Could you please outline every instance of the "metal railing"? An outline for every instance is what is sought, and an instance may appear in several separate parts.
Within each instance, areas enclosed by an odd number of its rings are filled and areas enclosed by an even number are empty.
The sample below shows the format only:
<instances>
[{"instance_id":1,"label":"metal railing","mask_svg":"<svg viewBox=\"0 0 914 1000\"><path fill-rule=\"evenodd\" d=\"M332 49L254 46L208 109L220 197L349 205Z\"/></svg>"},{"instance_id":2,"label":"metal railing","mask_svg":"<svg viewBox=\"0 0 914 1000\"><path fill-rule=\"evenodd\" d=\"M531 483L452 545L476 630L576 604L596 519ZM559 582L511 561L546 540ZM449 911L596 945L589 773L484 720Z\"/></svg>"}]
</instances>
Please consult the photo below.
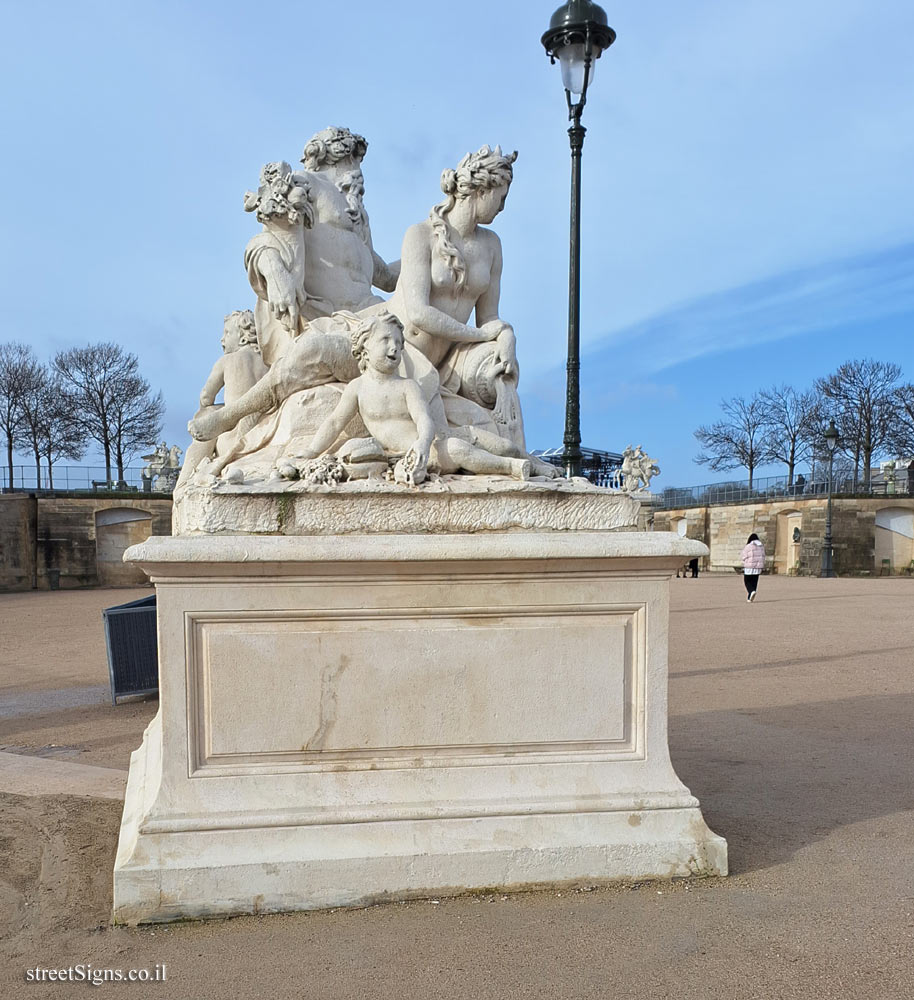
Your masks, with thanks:
<instances>
[{"instance_id":1,"label":"metal railing","mask_svg":"<svg viewBox=\"0 0 914 1000\"><path fill-rule=\"evenodd\" d=\"M5 492L135 492L172 493L165 486L166 481L164 477L152 483L142 475L144 467L133 467L125 469L123 479L118 479L116 467L111 470L112 478L108 480L104 466L74 466L54 465L52 477L44 467L39 476L34 465L14 465L12 469L12 482L10 482L10 468L4 464L0 468L0 488Z\"/></svg>"},{"instance_id":2,"label":"metal railing","mask_svg":"<svg viewBox=\"0 0 914 1000\"><path fill-rule=\"evenodd\" d=\"M811 474L799 474L790 483L787 476L756 478L750 486L748 480L724 482L688 487L668 487L661 492L660 509L676 509L695 506L706 506L753 501L820 497L828 494L826 476L817 473L814 478ZM869 484L844 474L835 476L832 486L833 495L909 496L909 487L914 491L914 481L909 482L906 472L897 472L894 481L886 481L881 477L872 479Z\"/></svg>"},{"instance_id":3,"label":"metal railing","mask_svg":"<svg viewBox=\"0 0 914 1000\"><path fill-rule=\"evenodd\" d=\"M615 485L614 476L620 469L623 458L621 454L608 452L600 450L581 447L581 475L595 485L603 487L611 487ZM564 468L563 458L564 448L553 448L544 450L535 450L531 454L555 466L560 469Z\"/></svg>"}]
</instances>

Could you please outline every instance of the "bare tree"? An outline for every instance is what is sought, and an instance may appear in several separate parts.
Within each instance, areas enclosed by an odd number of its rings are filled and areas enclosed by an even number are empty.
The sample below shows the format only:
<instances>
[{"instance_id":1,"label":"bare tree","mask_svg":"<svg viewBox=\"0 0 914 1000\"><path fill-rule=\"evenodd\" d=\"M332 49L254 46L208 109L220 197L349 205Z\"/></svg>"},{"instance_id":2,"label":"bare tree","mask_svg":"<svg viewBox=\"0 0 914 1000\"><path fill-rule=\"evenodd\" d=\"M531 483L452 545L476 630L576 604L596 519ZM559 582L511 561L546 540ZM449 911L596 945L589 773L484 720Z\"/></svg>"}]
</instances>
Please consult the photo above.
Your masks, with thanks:
<instances>
[{"instance_id":1,"label":"bare tree","mask_svg":"<svg viewBox=\"0 0 914 1000\"><path fill-rule=\"evenodd\" d=\"M6 344L0 344L0 427L6 440L8 473L8 486L13 487L13 455L14 445L23 420L23 398L34 382L39 365L30 347L21 343L13 342Z\"/></svg>"},{"instance_id":2,"label":"bare tree","mask_svg":"<svg viewBox=\"0 0 914 1000\"><path fill-rule=\"evenodd\" d=\"M49 487L53 489L53 463L60 457L80 459L85 451L86 439L79 423L75 401L62 384L58 376L42 364L35 367L34 377L22 398L22 417L15 442L20 449L30 451L34 458L36 469L36 485L41 488L41 459L45 460L48 472Z\"/></svg>"},{"instance_id":3,"label":"bare tree","mask_svg":"<svg viewBox=\"0 0 914 1000\"><path fill-rule=\"evenodd\" d=\"M820 405L823 429L828 420L833 419L840 433L839 451L846 456L850 464L852 481L855 491L859 483L862 450L863 428L860 411L842 407L834 400L830 400L823 396ZM828 464L828 453L821 440L816 446L821 461ZM837 455L833 461L838 460Z\"/></svg>"},{"instance_id":4,"label":"bare tree","mask_svg":"<svg viewBox=\"0 0 914 1000\"><path fill-rule=\"evenodd\" d=\"M47 466L49 487L53 489L53 464L60 459L79 460L85 453L87 442L85 432L79 419L77 403L72 393L68 392L66 388L57 377L52 376L47 389L47 407L44 414L42 452Z\"/></svg>"},{"instance_id":5,"label":"bare tree","mask_svg":"<svg viewBox=\"0 0 914 1000\"><path fill-rule=\"evenodd\" d=\"M788 468L788 486L793 484L796 466L811 459L814 438L818 433L818 413L815 394L811 391L798 392L790 386L780 385L761 392L760 399L764 408L764 448L766 459L782 462Z\"/></svg>"},{"instance_id":6,"label":"bare tree","mask_svg":"<svg viewBox=\"0 0 914 1000\"><path fill-rule=\"evenodd\" d=\"M139 398L141 407L153 405L156 400L149 400L149 385L138 373L138 358L114 343L101 343L60 352L54 359L53 367L76 400L78 421L85 435L99 444L103 452L108 482L112 480L112 455L117 451L119 435L121 439L121 458L130 451L130 446L123 449L128 436L118 429L126 420L124 414L129 410L131 396ZM161 410L161 396L156 398Z\"/></svg>"},{"instance_id":7,"label":"bare tree","mask_svg":"<svg viewBox=\"0 0 914 1000\"><path fill-rule=\"evenodd\" d=\"M36 362L33 368L32 375L20 397L20 418L14 436L14 443L20 452L30 451L34 458L36 471L36 487L41 488L41 459L42 455L44 411L47 403L47 390L50 376L46 367Z\"/></svg>"},{"instance_id":8,"label":"bare tree","mask_svg":"<svg viewBox=\"0 0 914 1000\"><path fill-rule=\"evenodd\" d=\"M148 382L136 374L123 379L112 413L112 438L119 482L124 481L124 470L130 459L140 450L154 443L161 431L164 414L164 402L161 391L153 396Z\"/></svg>"},{"instance_id":9,"label":"bare tree","mask_svg":"<svg viewBox=\"0 0 914 1000\"><path fill-rule=\"evenodd\" d=\"M862 463L864 488L869 486L873 460L883 451L889 439L893 421L894 396L902 370L897 364L864 359L845 362L831 375L816 380L816 388L832 411L841 436L841 448L854 459L855 480Z\"/></svg>"},{"instance_id":10,"label":"bare tree","mask_svg":"<svg viewBox=\"0 0 914 1000\"><path fill-rule=\"evenodd\" d=\"M899 386L895 391L893 397L893 405L894 409L888 444L891 449L897 457L914 458L914 384L909 383Z\"/></svg>"},{"instance_id":11,"label":"bare tree","mask_svg":"<svg viewBox=\"0 0 914 1000\"><path fill-rule=\"evenodd\" d=\"M768 459L765 438L766 407L760 396L756 394L748 400L740 397L722 401L721 406L725 419L708 426L701 426L693 433L704 450L695 459L696 463L708 465L713 471L727 471L741 467L747 468L750 490L752 486L755 469Z\"/></svg>"}]
</instances>

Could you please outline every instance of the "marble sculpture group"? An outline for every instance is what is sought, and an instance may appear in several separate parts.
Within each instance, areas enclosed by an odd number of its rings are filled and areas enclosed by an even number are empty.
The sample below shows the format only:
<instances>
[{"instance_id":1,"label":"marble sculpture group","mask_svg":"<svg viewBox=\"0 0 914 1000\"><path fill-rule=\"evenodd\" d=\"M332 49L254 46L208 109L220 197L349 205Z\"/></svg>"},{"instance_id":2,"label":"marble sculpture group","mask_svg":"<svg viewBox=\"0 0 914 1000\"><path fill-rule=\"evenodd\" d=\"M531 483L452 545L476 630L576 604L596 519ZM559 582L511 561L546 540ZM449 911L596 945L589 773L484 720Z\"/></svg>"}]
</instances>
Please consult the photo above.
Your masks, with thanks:
<instances>
[{"instance_id":1,"label":"marble sculpture group","mask_svg":"<svg viewBox=\"0 0 914 1000\"><path fill-rule=\"evenodd\" d=\"M383 477L415 487L432 474L464 472L526 479L558 477L557 468L527 453L519 393L514 329L498 315L503 252L498 236L487 227L505 206L517 154L484 146L441 174L442 201L405 233L400 260L388 264L375 251L363 198L362 160L368 147L365 138L343 128L326 128L306 143L299 171L280 161L263 166L258 191L245 194L244 206L264 227L245 248L244 262L256 300L255 308L227 316L222 341L224 352L200 393L201 408L188 426L196 442L189 448L179 483L248 483L280 478L328 483ZM215 394L224 386L224 405L215 405ZM386 302L373 288L393 294Z\"/></svg>"}]
</instances>

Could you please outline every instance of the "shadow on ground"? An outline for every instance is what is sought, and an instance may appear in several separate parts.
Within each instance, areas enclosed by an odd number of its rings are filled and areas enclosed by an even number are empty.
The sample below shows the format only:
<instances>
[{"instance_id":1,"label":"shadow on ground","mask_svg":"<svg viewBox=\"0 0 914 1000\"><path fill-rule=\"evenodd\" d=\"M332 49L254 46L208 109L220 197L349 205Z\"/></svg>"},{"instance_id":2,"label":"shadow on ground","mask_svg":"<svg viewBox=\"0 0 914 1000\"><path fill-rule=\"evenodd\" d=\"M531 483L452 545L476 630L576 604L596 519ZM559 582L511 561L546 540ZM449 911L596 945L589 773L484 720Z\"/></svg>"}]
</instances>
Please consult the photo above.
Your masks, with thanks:
<instances>
[{"instance_id":1,"label":"shadow on ground","mask_svg":"<svg viewBox=\"0 0 914 1000\"><path fill-rule=\"evenodd\" d=\"M795 853L844 826L914 809L914 787L911 782L911 720L914 716L914 694L884 694L779 707L706 712L670 718L671 755L678 774L700 800L709 826L729 841L731 874L759 871L791 859Z\"/></svg>"}]
</instances>

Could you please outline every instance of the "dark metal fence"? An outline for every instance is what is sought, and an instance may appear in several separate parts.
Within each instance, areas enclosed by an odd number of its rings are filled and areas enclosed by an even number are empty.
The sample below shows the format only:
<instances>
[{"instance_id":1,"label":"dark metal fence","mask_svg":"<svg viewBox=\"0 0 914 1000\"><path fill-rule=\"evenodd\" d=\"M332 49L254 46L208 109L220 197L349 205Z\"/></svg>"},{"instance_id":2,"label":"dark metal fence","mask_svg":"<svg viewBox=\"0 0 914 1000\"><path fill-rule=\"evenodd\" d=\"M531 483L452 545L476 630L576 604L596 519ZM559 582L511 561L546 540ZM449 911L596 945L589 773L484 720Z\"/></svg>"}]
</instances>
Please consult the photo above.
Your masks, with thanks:
<instances>
[{"instance_id":1,"label":"dark metal fence","mask_svg":"<svg viewBox=\"0 0 914 1000\"><path fill-rule=\"evenodd\" d=\"M675 509L693 506L704 506L745 502L823 496L827 494L827 479L825 475L799 474L790 483L787 476L756 478L750 486L748 480L716 483L684 488L670 487L663 490L659 507L663 509ZM886 481L880 476L866 485L861 480L843 474L835 476L832 486L833 495L865 495L880 496L893 495L909 496L909 487L914 492L914 483L904 471L898 471L893 481Z\"/></svg>"},{"instance_id":2,"label":"dark metal fence","mask_svg":"<svg viewBox=\"0 0 914 1000\"><path fill-rule=\"evenodd\" d=\"M154 487L142 475L143 467L133 467L125 469L123 479L119 479L116 468L112 469L111 480L107 478L105 466L54 466L51 476L43 466L40 478L34 465L14 465L12 471L12 483L10 483L10 468L3 464L0 468L0 487L5 491L45 492L49 491L140 492L171 493L164 488L165 478L157 479Z\"/></svg>"}]
</instances>

